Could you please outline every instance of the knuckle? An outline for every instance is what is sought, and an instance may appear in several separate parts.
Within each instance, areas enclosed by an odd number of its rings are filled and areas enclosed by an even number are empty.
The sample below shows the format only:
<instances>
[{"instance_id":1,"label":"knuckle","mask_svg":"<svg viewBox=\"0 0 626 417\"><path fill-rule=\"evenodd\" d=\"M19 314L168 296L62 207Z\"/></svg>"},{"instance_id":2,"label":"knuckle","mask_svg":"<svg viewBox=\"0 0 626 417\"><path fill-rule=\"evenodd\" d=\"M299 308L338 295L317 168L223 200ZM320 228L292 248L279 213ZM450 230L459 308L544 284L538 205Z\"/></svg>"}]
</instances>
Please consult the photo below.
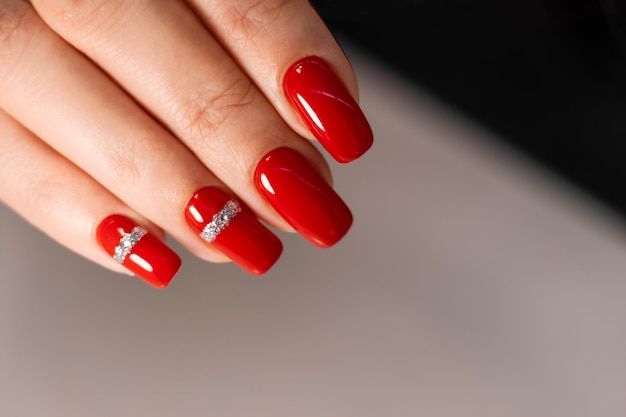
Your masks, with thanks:
<instances>
[{"instance_id":1,"label":"knuckle","mask_svg":"<svg viewBox=\"0 0 626 417\"><path fill-rule=\"evenodd\" d=\"M141 176L141 169L138 165L138 160L141 158L136 158L134 152L126 149L110 149L105 156L105 162L107 170L116 181L132 189L142 186L138 183Z\"/></svg>"},{"instance_id":2,"label":"knuckle","mask_svg":"<svg viewBox=\"0 0 626 417\"><path fill-rule=\"evenodd\" d=\"M44 18L53 26L68 34L74 34L82 36L88 35L107 22L114 22L117 18L133 1L127 2L119 0L37 0L35 2L38 9Z\"/></svg>"},{"instance_id":3,"label":"knuckle","mask_svg":"<svg viewBox=\"0 0 626 417\"><path fill-rule=\"evenodd\" d=\"M248 80L242 79L235 81L219 91L216 91L210 87L199 88L183 107L179 113L179 120L182 127L183 134L197 146L201 146L207 138L216 138L220 136L231 120L237 120L245 109L253 100L254 91L252 85Z\"/></svg>"},{"instance_id":4,"label":"knuckle","mask_svg":"<svg viewBox=\"0 0 626 417\"><path fill-rule=\"evenodd\" d=\"M74 203L70 197L72 194L69 190L73 181L68 181L70 173L63 172L59 167L55 171L43 174L37 178L37 182L29 185L32 192L30 196L31 201L29 203L39 211L43 213L65 212L69 210L73 203Z\"/></svg>"},{"instance_id":5,"label":"knuckle","mask_svg":"<svg viewBox=\"0 0 626 417\"><path fill-rule=\"evenodd\" d=\"M154 132L149 128L135 126L127 128L122 142L119 137L106 134L96 140L99 148L100 160L104 169L117 183L122 184L129 189L140 189L145 187L149 181L152 156L162 151L158 149L159 141L155 140Z\"/></svg>"},{"instance_id":6,"label":"knuckle","mask_svg":"<svg viewBox=\"0 0 626 417\"><path fill-rule=\"evenodd\" d=\"M21 64L30 44L34 42L34 39L41 30L43 26L30 6L25 1L10 1L2 2L0 1L0 81L4 84L10 83L15 77L19 77L21 72L17 71Z\"/></svg>"},{"instance_id":7,"label":"knuckle","mask_svg":"<svg viewBox=\"0 0 626 417\"><path fill-rule=\"evenodd\" d=\"M28 24L31 10L29 5L25 2L21 1L11 1L3 3L0 7L0 45L4 54L8 50L12 49L11 46L15 44L18 39L25 39L31 31L28 28L33 26Z\"/></svg>"},{"instance_id":8,"label":"knuckle","mask_svg":"<svg viewBox=\"0 0 626 417\"><path fill-rule=\"evenodd\" d=\"M243 7L231 9L229 19L232 23L233 32L252 39L260 33L264 31L273 24L280 20L284 20L286 14L291 12L294 0L278 0L274 1L258 0L247 2Z\"/></svg>"}]
</instances>

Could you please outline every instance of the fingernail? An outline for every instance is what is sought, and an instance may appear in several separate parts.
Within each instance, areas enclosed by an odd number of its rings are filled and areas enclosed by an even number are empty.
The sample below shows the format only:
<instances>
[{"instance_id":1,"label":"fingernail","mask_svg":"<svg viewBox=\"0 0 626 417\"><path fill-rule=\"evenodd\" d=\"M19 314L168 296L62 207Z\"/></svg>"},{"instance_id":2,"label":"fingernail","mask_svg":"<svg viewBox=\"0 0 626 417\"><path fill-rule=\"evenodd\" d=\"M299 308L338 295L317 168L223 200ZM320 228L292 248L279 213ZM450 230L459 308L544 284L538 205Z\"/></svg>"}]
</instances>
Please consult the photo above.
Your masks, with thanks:
<instances>
[{"instance_id":1,"label":"fingernail","mask_svg":"<svg viewBox=\"0 0 626 417\"><path fill-rule=\"evenodd\" d=\"M245 270L256 275L264 274L275 264L282 252L282 243L271 231L261 224L251 210L219 189L212 187L205 187L196 192L187 205L185 215L188 223L200 236L204 240L212 245Z\"/></svg>"},{"instance_id":2,"label":"fingernail","mask_svg":"<svg viewBox=\"0 0 626 417\"><path fill-rule=\"evenodd\" d=\"M121 215L111 215L103 220L97 228L97 239L102 248L117 262L153 286L163 288L167 286L181 267L182 262L178 255L160 240L130 219Z\"/></svg>"},{"instance_id":3,"label":"fingernail","mask_svg":"<svg viewBox=\"0 0 626 417\"><path fill-rule=\"evenodd\" d=\"M325 61L318 57L312 56L301 59L293 64L286 73L284 80L284 87L285 93L290 100L304 122L320 143L334 159L341 163L346 163L354 160L366 152L371 146L373 142L373 134L370 126L362 111L338 76L334 73Z\"/></svg>"},{"instance_id":4,"label":"fingernail","mask_svg":"<svg viewBox=\"0 0 626 417\"><path fill-rule=\"evenodd\" d=\"M305 238L319 247L328 247L334 245L346 234L350 227L353 219L350 210L332 188L310 165L305 158L293 150L286 148L278 148L268 153L260 162L256 169L255 176L256 186L265 198L284 219Z\"/></svg>"}]
</instances>

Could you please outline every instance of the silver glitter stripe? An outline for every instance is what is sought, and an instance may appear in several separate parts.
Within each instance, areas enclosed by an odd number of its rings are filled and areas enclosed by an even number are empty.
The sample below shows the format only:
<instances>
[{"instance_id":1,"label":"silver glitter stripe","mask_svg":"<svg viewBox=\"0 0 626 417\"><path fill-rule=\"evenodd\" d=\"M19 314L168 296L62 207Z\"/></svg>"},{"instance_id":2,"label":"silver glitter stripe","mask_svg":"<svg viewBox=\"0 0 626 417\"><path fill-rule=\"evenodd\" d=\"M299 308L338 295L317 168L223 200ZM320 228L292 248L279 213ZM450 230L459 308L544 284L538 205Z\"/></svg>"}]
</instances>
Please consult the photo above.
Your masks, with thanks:
<instances>
[{"instance_id":1,"label":"silver glitter stripe","mask_svg":"<svg viewBox=\"0 0 626 417\"><path fill-rule=\"evenodd\" d=\"M136 245L147 232L143 227L135 226L131 232L126 234L121 238L119 243L115 249L115 254L114 252L113 258L117 263L122 264L135 245Z\"/></svg>"},{"instance_id":2,"label":"silver glitter stripe","mask_svg":"<svg viewBox=\"0 0 626 417\"><path fill-rule=\"evenodd\" d=\"M213 216L211 222L206 225L200 235L206 242L213 242L222 231L229 225L231 221L241 210L240 204L235 200L229 200L220 211Z\"/></svg>"}]
</instances>

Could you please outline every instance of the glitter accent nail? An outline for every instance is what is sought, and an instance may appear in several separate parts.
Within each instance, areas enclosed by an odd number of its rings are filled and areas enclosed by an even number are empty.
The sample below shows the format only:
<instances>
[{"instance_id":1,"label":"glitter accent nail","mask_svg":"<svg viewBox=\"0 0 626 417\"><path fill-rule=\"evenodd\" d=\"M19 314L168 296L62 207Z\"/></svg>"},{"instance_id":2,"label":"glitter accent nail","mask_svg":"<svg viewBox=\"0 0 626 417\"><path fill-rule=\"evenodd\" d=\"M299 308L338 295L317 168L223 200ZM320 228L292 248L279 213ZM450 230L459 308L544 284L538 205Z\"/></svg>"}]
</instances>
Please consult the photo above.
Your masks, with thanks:
<instances>
[{"instance_id":1,"label":"glitter accent nail","mask_svg":"<svg viewBox=\"0 0 626 417\"><path fill-rule=\"evenodd\" d=\"M220 232L224 230L229 225L231 221L241 210L240 204L235 200L230 199L221 210L212 217L212 221L206 225L200 235L206 242L212 242L216 239Z\"/></svg>"},{"instance_id":2,"label":"glitter accent nail","mask_svg":"<svg viewBox=\"0 0 626 417\"><path fill-rule=\"evenodd\" d=\"M115 249L114 253L113 258L118 264L122 264L135 245L140 241L143 236L147 233L146 230L141 227L137 226L131 232L126 234L121 238L119 243Z\"/></svg>"}]
</instances>

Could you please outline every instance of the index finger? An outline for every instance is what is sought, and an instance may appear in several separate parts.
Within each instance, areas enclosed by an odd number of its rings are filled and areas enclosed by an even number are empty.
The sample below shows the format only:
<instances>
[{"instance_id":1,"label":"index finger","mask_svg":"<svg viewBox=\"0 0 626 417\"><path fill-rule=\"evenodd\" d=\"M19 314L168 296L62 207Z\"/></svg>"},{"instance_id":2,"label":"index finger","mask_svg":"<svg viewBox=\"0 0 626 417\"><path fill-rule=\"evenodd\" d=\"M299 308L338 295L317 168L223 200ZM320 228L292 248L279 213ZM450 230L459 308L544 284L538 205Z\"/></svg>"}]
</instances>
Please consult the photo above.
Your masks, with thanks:
<instances>
[{"instance_id":1,"label":"index finger","mask_svg":"<svg viewBox=\"0 0 626 417\"><path fill-rule=\"evenodd\" d=\"M357 103L358 93L356 76L348 59L328 28L307 0L241 0L233 1L211 0L189 0L188 2L212 33L268 99L290 127L304 137L317 139L335 160L342 163L350 162L361 156L372 146L373 136L371 128L364 114Z\"/></svg>"}]
</instances>

